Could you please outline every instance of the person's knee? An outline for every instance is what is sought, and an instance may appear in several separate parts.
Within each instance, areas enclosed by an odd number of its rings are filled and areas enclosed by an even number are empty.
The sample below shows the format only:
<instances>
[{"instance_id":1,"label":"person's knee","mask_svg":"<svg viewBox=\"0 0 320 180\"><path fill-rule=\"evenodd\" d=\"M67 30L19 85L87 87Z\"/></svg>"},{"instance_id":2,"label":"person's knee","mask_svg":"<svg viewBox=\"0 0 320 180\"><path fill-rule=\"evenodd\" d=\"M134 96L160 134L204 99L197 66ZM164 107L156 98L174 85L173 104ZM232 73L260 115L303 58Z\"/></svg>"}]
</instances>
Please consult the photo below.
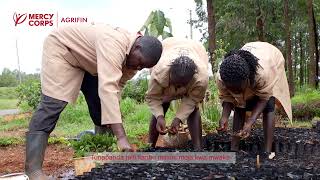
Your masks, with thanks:
<instances>
[{"instance_id":1,"label":"person's knee","mask_svg":"<svg viewBox=\"0 0 320 180\"><path fill-rule=\"evenodd\" d=\"M101 113L93 111L95 112L92 112L91 110L90 115L90 116L93 122L96 126L101 126L102 122L101 124Z\"/></svg>"},{"instance_id":2,"label":"person's knee","mask_svg":"<svg viewBox=\"0 0 320 180\"><path fill-rule=\"evenodd\" d=\"M196 107L192 113L191 113L187 119L187 121L197 121L201 120L200 112L198 107Z\"/></svg>"},{"instance_id":3,"label":"person's knee","mask_svg":"<svg viewBox=\"0 0 320 180\"><path fill-rule=\"evenodd\" d=\"M41 100L36 110L33 114L32 118L29 125L29 132L38 132L40 131L45 132L50 134L53 130L55 127L60 114L67 104L67 102L61 100L55 99L45 95L42 95Z\"/></svg>"},{"instance_id":4,"label":"person's knee","mask_svg":"<svg viewBox=\"0 0 320 180\"><path fill-rule=\"evenodd\" d=\"M271 97L268 101L265 108L264 107L263 113L270 113L275 111L275 98L273 97Z\"/></svg>"}]
</instances>

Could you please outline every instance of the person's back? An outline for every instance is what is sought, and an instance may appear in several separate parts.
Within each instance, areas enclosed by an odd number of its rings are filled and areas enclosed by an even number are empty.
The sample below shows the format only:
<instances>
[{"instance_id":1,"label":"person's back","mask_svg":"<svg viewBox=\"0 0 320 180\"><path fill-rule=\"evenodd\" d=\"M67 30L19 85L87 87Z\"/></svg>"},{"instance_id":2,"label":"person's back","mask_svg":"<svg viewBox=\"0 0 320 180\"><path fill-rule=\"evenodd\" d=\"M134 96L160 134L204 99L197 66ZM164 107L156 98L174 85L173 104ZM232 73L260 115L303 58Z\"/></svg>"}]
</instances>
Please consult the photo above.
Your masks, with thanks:
<instances>
[{"instance_id":1,"label":"person's back","mask_svg":"<svg viewBox=\"0 0 320 180\"><path fill-rule=\"evenodd\" d=\"M275 68L283 68L284 66L284 59L278 56L282 56L282 54L280 50L274 46L266 42L251 42L246 44L240 49L245 50L251 52L253 55L259 59L259 64L262 68L258 70L270 69ZM276 73L279 71L275 71L274 69L274 73Z\"/></svg>"},{"instance_id":2,"label":"person's back","mask_svg":"<svg viewBox=\"0 0 320 180\"><path fill-rule=\"evenodd\" d=\"M165 66L166 64L170 64L170 61L179 56L187 56L191 58L197 64L198 68L207 68L208 66L208 57L205 49L202 44L196 41L189 39L183 38L171 37L162 41L163 48L163 52L161 58L158 63L153 69L155 69L161 65Z\"/></svg>"},{"instance_id":3,"label":"person's back","mask_svg":"<svg viewBox=\"0 0 320 180\"><path fill-rule=\"evenodd\" d=\"M129 51L137 36L136 34L131 34L127 31L118 27L116 28L106 24L79 24L61 27L51 32L48 38L55 38L62 44L67 47L71 55L67 51L65 55L67 61L73 65L84 69L92 74L97 74L97 53L108 54L110 58L114 48L119 48L120 52L123 54ZM123 60L125 59L124 55L120 58Z\"/></svg>"}]
</instances>

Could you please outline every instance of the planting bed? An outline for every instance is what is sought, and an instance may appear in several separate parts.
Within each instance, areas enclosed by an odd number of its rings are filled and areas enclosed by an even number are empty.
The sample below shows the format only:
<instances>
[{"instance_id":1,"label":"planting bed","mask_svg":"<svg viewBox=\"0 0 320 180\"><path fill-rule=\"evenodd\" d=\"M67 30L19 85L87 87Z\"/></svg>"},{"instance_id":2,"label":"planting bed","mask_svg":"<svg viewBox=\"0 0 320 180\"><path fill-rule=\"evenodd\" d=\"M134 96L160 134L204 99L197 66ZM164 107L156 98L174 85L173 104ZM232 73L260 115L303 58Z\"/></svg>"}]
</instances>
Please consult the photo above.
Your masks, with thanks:
<instances>
[{"instance_id":1,"label":"planting bed","mask_svg":"<svg viewBox=\"0 0 320 180\"><path fill-rule=\"evenodd\" d=\"M245 141L240 142L242 151L238 152L236 156L236 164L106 164L99 168L94 168L90 173L86 173L82 176L77 177L74 179L320 179L320 134L310 129L293 129L277 128L275 132L275 141L273 149L276 153L276 157L270 161L262 152L263 142L263 131L260 129L253 130L252 136ZM230 134L227 133L223 134L212 134L204 137L205 151L228 151L230 148ZM146 149L143 151L154 151L158 152L169 151L193 151L188 147L184 149L172 149L164 148ZM260 154L261 165L259 169L256 164L256 154Z\"/></svg>"}]
</instances>

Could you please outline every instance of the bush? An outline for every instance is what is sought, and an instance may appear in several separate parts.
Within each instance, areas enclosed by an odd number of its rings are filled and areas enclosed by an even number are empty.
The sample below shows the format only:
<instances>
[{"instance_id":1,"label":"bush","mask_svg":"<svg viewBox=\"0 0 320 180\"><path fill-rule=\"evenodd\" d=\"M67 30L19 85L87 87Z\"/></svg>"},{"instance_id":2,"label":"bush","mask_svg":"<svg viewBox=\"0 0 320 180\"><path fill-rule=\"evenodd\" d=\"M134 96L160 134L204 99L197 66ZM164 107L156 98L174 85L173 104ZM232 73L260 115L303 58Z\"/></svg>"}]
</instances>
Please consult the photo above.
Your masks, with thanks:
<instances>
[{"instance_id":1,"label":"bush","mask_svg":"<svg viewBox=\"0 0 320 180\"><path fill-rule=\"evenodd\" d=\"M122 99L129 98L136 100L138 102L143 102L145 99L145 93L147 92L148 86L148 79L144 78L140 78L136 80L131 80L127 82L122 92Z\"/></svg>"},{"instance_id":2,"label":"bush","mask_svg":"<svg viewBox=\"0 0 320 180\"><path fill-rule=\"evenodd\" d=\"M295 95L291 100L292 100L292 107L293 115L293 119L300 120L310 120L314 117L316 116L320 116L320 92L317 90L305 89L307 90L302 90Z\"/></svg>"},{"instance_id":3,"label":"bush","mask_svg":"<svg viewBox=\"0 0 320 180\"><path fill-rule=\"evenodd\" d=\"M36 108L40 101L41 95L41 87L40 80L29 80L19 85L16 89L18 97L18 105L26 104L34 110Z\"/></svg>"},{"instance_id":4,"label":"bush","mask_svg":"<svg viewBox=\"0 0 320 180\"><path fill-rule=\"evenodd\" d=\"M110 135L106 134L100 135L93 135L87 134L83 136L82 136L80 140L81 141L72 141L71 144L75 151L75 157L84 157L87 153L94 152L114 151L116 150L116 141L114 137Z\"/></svg>"}]
</instances>

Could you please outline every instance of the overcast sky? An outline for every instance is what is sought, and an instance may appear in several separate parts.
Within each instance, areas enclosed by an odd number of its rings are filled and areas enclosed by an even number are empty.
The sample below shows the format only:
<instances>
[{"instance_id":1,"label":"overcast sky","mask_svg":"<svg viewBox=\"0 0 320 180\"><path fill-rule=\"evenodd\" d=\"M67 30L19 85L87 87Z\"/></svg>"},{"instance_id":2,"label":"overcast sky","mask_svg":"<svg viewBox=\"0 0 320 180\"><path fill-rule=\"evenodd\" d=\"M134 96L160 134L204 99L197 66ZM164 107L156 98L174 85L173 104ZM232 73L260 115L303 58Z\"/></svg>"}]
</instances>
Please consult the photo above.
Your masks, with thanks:
<instances>
[{"instance_id":1,"label":"overcast sky","mask_svg":"<svg viewBox=\"0 0 320 180\"><path fill-rule=\"evenodd\" d=\"M58 13L59 17L87 17L89 22L105 23L125 28L132 32L136 32L141 27L151 11L159 9L164 11L165 15L171 19L173 28L173 35L181 37L189 36L190 32L190 27L187 21L189 18L189 8L193 13L193 18L197 18L194 11L195 7L194 0L89 0L39 0L1 0L0 5L0 46L1 50L0 69L1 73L4 68L17 69L17 64L16 41L17 39L20 61L21 71L29 73L38 72L41 67L42 46L44 38L57 26L49 27L31 27L26 24L19 24L15 26L13 18L14 13ZM200 40L200 35L196 29L193 34L195 40Z\"/></svg>"}]
</instances>

